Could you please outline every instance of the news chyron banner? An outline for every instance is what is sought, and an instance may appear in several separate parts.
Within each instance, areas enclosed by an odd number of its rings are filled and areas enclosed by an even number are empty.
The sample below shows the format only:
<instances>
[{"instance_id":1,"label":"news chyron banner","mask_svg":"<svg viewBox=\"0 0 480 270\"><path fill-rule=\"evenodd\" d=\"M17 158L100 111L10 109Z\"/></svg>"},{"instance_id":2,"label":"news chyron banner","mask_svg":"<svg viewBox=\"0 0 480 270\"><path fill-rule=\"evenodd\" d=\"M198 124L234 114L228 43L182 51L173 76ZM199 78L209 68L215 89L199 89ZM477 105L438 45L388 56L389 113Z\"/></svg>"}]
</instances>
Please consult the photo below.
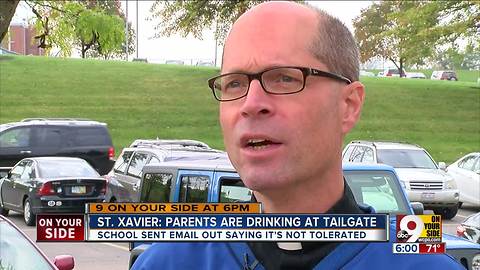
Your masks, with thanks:
<instances>
[{"instance_id":1,"label":"news chyron banner","mask_svg":"<svg viewBox=\"0 0 480 270\"><path fill-rule=\"evenodd\" d=\"M257 203L199 203L195 204L175 203L94 203L87 206L86 215L37 215L37 241L97 241L110 242L119 241L123 242L140 241L144 242L153 241L307 241L388 241L388 231L389 217L385 214L346 215L302 214L267 214L261 213L261 205Z\"/></svg>"},{"instance_id":2,"label":"news chyron banner","mask_svg":"<svg viewBox=\"0 0 480 270\"><path fill-rule=\"evenodd\" d=\"M440 215L397 215L396 226L396 243L393 244L393 252L399 254L434 254L445 253L445 244L442 240L442 220Z\"/></svg>"}]
</instances>

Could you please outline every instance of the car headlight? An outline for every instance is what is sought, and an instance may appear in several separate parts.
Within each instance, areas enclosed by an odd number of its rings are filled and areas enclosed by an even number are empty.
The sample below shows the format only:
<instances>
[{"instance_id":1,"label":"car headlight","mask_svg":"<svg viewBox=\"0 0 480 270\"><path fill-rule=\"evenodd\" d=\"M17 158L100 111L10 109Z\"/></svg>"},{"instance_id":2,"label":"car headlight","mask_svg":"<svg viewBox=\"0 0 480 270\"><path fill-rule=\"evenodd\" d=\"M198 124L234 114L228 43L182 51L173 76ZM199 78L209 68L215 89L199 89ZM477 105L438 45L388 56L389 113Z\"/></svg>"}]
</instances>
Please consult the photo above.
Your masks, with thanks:
<instances>
[{"instance_id":1,"label":"car headlight","mask_svg":"<svg viewBox=\"0 0 480 270\"><path fill-rule=\"evenodd\" d=\"M470 269L475 270L480 270L480 254L478 254L474 256L472 262L472 268Z\"/></svg>"},{"instance_id":2,"label":"car headlight","mask_svg":"<svg viewBox=\"0 0 480 270\"><path fill-rule=\"evenodd\" d=\"M446 182L445 183L445 188L448 189L455 189L457 188L455 180L452 178L447 178Z\"/></svg>"}]
</instances>

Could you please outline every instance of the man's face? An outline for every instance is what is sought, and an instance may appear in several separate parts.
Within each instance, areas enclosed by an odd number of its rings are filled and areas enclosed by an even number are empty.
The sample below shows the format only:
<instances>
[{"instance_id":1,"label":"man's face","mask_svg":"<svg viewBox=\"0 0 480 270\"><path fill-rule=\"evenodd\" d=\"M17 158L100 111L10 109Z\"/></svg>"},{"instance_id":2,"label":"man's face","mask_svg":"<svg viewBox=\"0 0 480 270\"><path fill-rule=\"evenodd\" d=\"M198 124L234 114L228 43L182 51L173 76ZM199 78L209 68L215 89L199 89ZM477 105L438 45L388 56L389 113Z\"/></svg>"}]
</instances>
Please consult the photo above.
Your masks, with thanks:
<instances>
[{"instance_id":1,"label":"man's face","mask_svg":"<svg viewBox=\"0 0 480 270\"><path fill-rule=\"evenodd\" d=\"M229 157L245 183L249 188L261 192L284 189L321 178L328 169L339 162L342 142L342 120L340 106L341 89L346 84L326 78L309 76L306 81L305 89L301 92L289 95L272 95L265 93L257 79L251 82L248 95L238 100L220 103L220 121L224 136L224 141ZM272 67L283 66L294 66L309 67L327 71L327 67L316 59L308 50L316 24L315 14L308 12L301 17L295 16L279 16L274 12L259 14L249 14L240 19L235 25L226 42L223 61L222 73L237 72L256 73Z\"/></svg>"}]
</instances>

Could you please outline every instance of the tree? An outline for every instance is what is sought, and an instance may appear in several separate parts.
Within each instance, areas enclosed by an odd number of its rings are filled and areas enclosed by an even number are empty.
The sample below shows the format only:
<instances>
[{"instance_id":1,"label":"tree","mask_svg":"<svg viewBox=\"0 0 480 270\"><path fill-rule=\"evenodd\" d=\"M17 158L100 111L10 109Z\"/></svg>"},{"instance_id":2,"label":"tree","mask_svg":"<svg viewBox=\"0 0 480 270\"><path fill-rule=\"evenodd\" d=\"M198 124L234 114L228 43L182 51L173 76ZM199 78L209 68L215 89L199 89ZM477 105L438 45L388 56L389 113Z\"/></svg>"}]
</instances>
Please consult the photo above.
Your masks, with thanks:
<instances>
[{"instance_id":1,"label":"tree","mask_svg":"<svg viewBox=\"0 0 480 270\"><path fill-rule=\"evenodd\" d=\"M154 28L157 32L155 37L168 36L177 33L184 37L191 34L196 38L202 39L202 31L206 28L215 28L215 36L220 42L224 40L230 27L237 18L251 7L265 1L255 0L224 1L218 0L213 1L209 0L175 1L157 1L151 6L152 18L159 19L159 24Z\"/></svg>"},{"instance_id":2,"label":"tree","mask_svg":"<svg viewBox=\"0 0 480 270\"><path fill-rule=\"evenodd\" d=\"M36 37L40 42L39 46L48 50L54 45L59 48L63 56L71 56L72 48L76 46L80 47L82 57L86 57L89 50L97 50L99 54L107 58L116 53L121 53L125 43L124 20L118 15L119 11L119 5L118 1L84 1L79 0L75 1L58 1L26 0L36 17L35 23L37 30L40 34Z\"/></svg>"},{"instance_id":3,"label":"tree","mask_svg":"<svg viewBox=\"0 0 480 270\"><path fill-rule=\"evenodd\" d=\"M9 26L12 18L15 12L17 6L19 2L19 0L3 0L5 1L0 1L0 41L2 41L8 31Z\"/></svg>"},{"instance_id":4,"label":"tree","mask_svg":"<svg viewBox=\"0 0 480 270\"><path fill-rule=\"evenodd\" d=\"M374 4L361 12L361 15L354 20L355 36L359 43L362 62L366 61L373 57L378 56L391 60L400 71L406 65L421 65L435 54L439 47L448 46L455 49L454 43L461 39L478 44L478 37L475 33L477 29L474 24L480 19L480 3L473 1L385 1Z\"/></svg>"}]
</instances>

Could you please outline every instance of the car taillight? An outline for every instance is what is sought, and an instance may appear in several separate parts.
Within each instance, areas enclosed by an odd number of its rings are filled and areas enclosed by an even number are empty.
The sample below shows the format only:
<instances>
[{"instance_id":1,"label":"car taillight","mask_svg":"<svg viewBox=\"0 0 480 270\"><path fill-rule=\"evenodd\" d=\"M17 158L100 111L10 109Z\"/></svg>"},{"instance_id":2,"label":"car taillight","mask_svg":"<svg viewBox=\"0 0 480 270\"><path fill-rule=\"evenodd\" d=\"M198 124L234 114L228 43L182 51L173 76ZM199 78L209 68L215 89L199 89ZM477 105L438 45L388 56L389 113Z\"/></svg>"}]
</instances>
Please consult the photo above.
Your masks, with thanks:
<instances>
[{"instance_id":1,"label":"car taillight","mask_svg":"<svg viewBox=\"0 0 480 270\"><path fill-rule=\"evenodd\" d=\"M43 196L48 195L52 195L56 194L56 193L53 187L51 182L46 182L42 184L37 193L39 195Z\"/></svg>"},{"instance_id":2,"label":"car taillight","mask_svg":"<svg viewBox=\"0 0 480 270\"><path fill-rule=\"evenodd\" d=\"M108 150L108 153L109 159L113 160L115 155L115 152L114 147L110 147Z\"/></svg>"},{"instance_id":3,"label":"car taillight","mask_svg":"<svg viewBox=\"0 0 480 270\"><path fill-rule=\"evenodd\" d=\"M458 236L464 236L464 234L466 230L464 226L460 225L456 227L458 228L457 229L456 232Z\"/></svg>"}]
</instances>

